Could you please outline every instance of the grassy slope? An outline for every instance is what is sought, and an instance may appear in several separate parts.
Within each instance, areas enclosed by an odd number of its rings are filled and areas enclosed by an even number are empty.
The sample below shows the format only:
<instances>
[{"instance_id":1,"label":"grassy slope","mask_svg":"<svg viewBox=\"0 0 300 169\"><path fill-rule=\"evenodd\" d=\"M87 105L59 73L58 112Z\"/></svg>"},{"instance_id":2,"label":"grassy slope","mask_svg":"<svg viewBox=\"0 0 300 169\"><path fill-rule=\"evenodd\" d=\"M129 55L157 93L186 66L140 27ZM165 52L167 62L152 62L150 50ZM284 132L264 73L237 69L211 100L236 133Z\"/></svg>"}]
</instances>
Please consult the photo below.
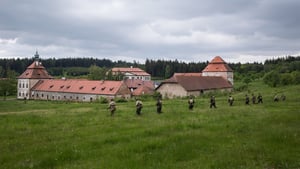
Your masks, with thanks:
<instances>
[{"instance_id":1,"label":"grassy slope","mask_svg":"<svg viewBox=\"0 0 300 169\"><path fill-rule=\"evenodd\" d=\"M197 98L195 110L191 112L187 110L187 101L182 99L170 100L163 100L163 114L155 114L155 101L144 101L143 115L139 117L135 115L134 102L118 104L116 116L112 118L106 109L107 105L92 103L73 103L67 104L60 102L28 101L26 105L21 101L0 101L0 168L119 168L125 169L156 168L250 168L300 168L300 131L299 96L300 86L291 86L287 88L268 88L258 83L251 86L249 93L262 93L264 97L264 104L245 106L243 102L245 93L233 93L236 100L234 107L229 107L226 102L227 96L217 96L217 109L208 109L208 97ZM288 96L286 102L272 103L273 94L283 92Z\"/></svg>"}]
</instances>

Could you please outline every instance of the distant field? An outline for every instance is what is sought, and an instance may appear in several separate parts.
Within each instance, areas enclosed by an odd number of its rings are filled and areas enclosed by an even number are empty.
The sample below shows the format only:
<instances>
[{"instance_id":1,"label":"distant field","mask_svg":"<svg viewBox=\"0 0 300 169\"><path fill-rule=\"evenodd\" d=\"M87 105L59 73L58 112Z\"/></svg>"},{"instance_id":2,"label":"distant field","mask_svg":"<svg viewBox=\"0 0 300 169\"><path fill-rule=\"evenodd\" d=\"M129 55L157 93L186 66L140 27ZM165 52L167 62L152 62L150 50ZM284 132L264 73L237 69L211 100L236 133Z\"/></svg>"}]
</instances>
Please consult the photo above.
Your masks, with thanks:
<instances>
[{"instance_id":1,"label":"distant field","mask_svg":"<svg viewBox=\"0 0 300 169\"><path fill-rule=\"evenodd\" d=\"M14 100L0 101L0 168L6 169L49 168L62 168L79 169L83 168L124 169L182 169L191 168L234 169L239 168L256 169L293 169L300 168L300 86L291 86L279 88L269 88L259 83L251 83L248 92L232 93L236 101L233 107L229 107L227 103L228 94L216 94L217 109L209 109L208 95L196 99L196 105L193 111L188 110L186 99L163 100L163 114L156 114L155 100L144 100L144 107L142 111L142 116L136 116L134 102L118 103L115 117L110 117L106 104L94 103L73 103L38 101L21 101ZM246 106L244 102L244 95L262 93L265 103ZM287 96L287 101L275 103L272 100L274 95L283 93Z\"/></svg>"}]
</instances>

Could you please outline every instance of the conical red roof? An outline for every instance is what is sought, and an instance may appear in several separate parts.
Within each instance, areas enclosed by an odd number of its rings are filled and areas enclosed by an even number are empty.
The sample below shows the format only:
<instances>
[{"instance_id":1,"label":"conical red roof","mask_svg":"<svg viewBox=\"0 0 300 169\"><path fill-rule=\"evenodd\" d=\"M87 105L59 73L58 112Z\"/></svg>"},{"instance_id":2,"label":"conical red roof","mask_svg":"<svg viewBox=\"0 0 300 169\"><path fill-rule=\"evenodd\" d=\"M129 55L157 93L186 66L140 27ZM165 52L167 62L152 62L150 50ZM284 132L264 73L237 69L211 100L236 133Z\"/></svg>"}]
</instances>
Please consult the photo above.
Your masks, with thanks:
<instances>
[{"instance_id":1,"label":"conical red roof","mask_svg":"<svg viewBox=\"0 0 300 169\"><path fill-rule=\"evenodd\" d=\"M52 79L54 78L50 75L49 75L44 66L42 66L41 62L37 61L34 61L31 65L27 67L27 69L17 78L22 79Z\"/></svg>"},{"instance_id":2,"label":"conical red roof","mask_svg":"<svg viewBox=\"0 0 300 169\"><path fill-rule=\"evenodd\" d=\"M211 61L202 72L231 72L233 71L227 64L220 56L216 56L216 57L211 60Z\"/></svg>"}]
</instances>

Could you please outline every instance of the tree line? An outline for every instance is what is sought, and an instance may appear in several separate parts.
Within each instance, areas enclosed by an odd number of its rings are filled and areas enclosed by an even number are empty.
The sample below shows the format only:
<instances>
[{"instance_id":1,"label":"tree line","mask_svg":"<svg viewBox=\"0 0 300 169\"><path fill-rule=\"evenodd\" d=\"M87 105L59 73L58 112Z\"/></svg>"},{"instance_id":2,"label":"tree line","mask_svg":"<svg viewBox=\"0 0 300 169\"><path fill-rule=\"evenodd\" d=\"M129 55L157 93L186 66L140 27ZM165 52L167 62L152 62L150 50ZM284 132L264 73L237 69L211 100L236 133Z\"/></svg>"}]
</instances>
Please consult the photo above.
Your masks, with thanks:
<instances>
[{"instance_id":1,"label":"tree line","mask_svg":"<svg viewBox=\"0 0 300 169\"><path fill-rule=\"evenodd\" d=\"M176 60L165 60L157 59L159 60L146 59L145 63L130 62L122 61L112 61L108 59L86 58L64 58L58 59L54 58L42 59L43 65L52 76L66 76L77 77L84 76L90 79L107 79L118 80L123 77L114 77L109 73L105 73L113 67L138 67L144 70L153 77L159 79L165 79L170 77L175 73L201 72L207 65L209 61L203 62L191 62L187 63ZM230 67L234 70L234 75L235 81L243 81L248 83L257 78L263 78L266 83L272 86L291 84L299 84L300 60L300 56L289 56L285 57L265 60L264 63L253 62L255 63L228 63ZM34 58L24 58L22 59L19 58L15 59L0 59L0 78L14 78L21 74L34 60Z\"/></svg>"}]
</instances>

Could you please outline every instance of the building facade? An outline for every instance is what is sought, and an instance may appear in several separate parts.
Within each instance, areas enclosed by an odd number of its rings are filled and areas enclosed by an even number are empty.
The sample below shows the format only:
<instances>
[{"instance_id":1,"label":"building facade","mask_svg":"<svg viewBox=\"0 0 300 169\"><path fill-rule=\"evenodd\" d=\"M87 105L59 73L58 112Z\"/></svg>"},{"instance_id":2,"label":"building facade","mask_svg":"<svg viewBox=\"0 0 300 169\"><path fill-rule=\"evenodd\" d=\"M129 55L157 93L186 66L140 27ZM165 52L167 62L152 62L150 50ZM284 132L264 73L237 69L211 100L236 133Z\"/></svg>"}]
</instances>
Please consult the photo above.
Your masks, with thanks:
<instances>
[{"instance_id":1,"label":"building facade","mask_svg":"<svg viewBox=\"0 0 300 169\"><path fill-rule=\"evenodd\" d=\"M50 75L48 73L45 68L39 60L38 52L36 52L34 61L18 78L17 93L18 91L17 98L20 99L25 99L48 100L57 100L74 101L78 101L87 102L94 101L102 97L111 98L119 97L126 98L131 98L131 92L123 81L97 81L81 79L55 79Z\"/></svg>"},{"instance_id":2,"label":"building facade","mask_svg":"<svg viewBox=\"0 0 300 169\"><path fill-rule=\"evenodd\" d=\"M203 71L202 73L176 73L170 78L164 81L157 87L156 91L160 92L163 97L173 98L176 97L184 97L192 95L194 96L198 96L202 94L207 92L218 91L231 91L233 88L233 72L231 68L227 65L221 57L218 56L213 59Z\"/></svg>"},{"instance_id":3,"label":"building facade","mask_svg":"<svg viewBox=\"0 0 300 169\"><path fill-rule=\"evenodd\" d=\"M124 79L136 79L146 81L150 81L151 79L151 75L143 70L139 68L129 67L131 68L118 67L116 67L111 69L112 75L116 75L120 74L123 75Z\"/></svg>"}]
</instances>

